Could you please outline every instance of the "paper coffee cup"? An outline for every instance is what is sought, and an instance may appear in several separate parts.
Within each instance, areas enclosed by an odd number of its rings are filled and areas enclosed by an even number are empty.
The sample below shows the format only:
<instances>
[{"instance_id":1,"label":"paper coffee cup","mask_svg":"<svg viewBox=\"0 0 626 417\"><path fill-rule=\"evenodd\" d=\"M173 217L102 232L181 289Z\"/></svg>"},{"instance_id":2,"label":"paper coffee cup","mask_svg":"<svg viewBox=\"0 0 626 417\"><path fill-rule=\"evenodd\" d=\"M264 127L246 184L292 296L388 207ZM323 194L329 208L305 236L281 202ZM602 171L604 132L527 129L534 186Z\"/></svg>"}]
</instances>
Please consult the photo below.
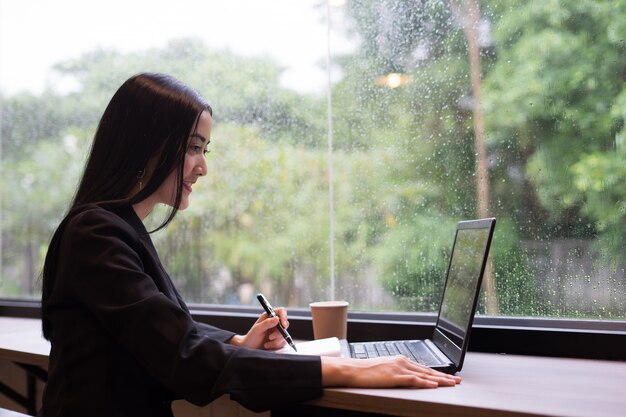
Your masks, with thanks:
<instances>
[{"instance_id":1,"label":"paper coffee cup","mask_svg":"<svg viewBox=\"0 0 626 417\"><path fill-rule=\"evenodd\" d=\"M322 301L310 303L311 314L313 326L314 339L321 339L331 337L336 337L340 339L347 339L347 315L349 302L345 301Z\"/></svg>"}]
</instances>

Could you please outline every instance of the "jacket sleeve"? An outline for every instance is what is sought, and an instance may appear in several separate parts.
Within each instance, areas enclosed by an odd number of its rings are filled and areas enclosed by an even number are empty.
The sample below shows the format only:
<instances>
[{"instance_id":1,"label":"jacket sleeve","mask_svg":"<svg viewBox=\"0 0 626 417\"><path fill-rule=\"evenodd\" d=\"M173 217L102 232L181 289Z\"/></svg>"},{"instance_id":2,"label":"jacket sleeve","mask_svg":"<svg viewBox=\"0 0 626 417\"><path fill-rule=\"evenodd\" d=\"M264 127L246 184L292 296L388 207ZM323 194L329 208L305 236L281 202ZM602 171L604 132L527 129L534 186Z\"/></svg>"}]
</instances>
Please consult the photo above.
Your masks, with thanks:
<instances>
[{"instance_id":1,"label":"jacket sleeve","mask_svg":"<svg viewBox=\"0 0 626 417\"><path fill-rule=\"evenodd\" d=\"M203 323L199 322L195 322L197 332L202 335L222 342L227 343L235 334L234 332L228 331Z\"/></svg>"},{"instance_id":2,"label":"jacket sleeve","mask_svg":"<svg viewBox=\"0 0 626 417\"><path fill-rule=\"evenodd\" d=\"M232 398L251 410L262 411L286 403L312 399L321 396L321 362L319 357L284 355L253 349L239 348L226 343L232 333L193 321L189 314L176 303L159 291L153 279L144 272L141 255L145 249L133 228L113 214L102 210L92 210L77 215L68 226L61 242L60 256L64 257L63 266L59 276L73 277L71 282L64 283L82 305L93 313L112 338L132 355L150 375L178 395L198 405L204 405L224 394L230 394Z\"/></svg>"}]
</instances>

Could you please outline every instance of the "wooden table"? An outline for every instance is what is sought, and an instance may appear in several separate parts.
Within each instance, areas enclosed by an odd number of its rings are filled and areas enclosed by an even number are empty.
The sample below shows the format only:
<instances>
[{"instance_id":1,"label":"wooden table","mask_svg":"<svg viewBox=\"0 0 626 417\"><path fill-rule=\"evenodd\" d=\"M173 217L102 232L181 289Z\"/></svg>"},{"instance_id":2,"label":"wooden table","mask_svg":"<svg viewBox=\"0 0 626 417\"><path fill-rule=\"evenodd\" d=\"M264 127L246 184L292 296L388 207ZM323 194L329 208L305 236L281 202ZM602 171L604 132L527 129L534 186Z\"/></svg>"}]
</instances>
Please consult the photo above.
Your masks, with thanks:
<instances>
[{"instance_id":1,"label":"wooden table","mask_svg":"<svg viewBox=\"0 0 626 417\"><path fill-rule=\"evenodd\" d=\"M492 417L509 416L626 417L626 362L503 355L468 352L463 369L460 373L464 381L456 387L433 389L325 389L323 397L307 404L329 410L347 410L396 416L441 416ZM46 369L48 363L49 343L42 338L39 320L0 317L0 358L29 366Z\"/></svg>"},{"instance_id":2,"label":"wooden table","mask_svg":"<svg viewBox=\"0 0 626 417\"><path fill-rule=\"evenodd\" d=\"M41 320L0 317L0 359L12 362L26 372L26 396L22 395L0 381L0 392L27 409L29 414L36 415L37 380L47 382L48 358L51 344L42 337Z\"/></svg>"},{"instance_id":3,"label":"wooden table","mask_svg":"<svg viewBox=\"0 0 626 417\"><path fill-rule=\"evenodd\" d=\"M489 354L468 352L463 369L459 374L464 379L459 386L434 389L326 389L323 398L310 403L318 406L370 412L396 416L462 416L469 417L526 416L611 417L626 416L626 362L618 362Z\"/></svg>"},{"instance_id":4,"label":"wooden table","mask_svg":"<svg viewBox=\"0 0 626 417\"><path fill-rule=\"evenodd\" d=\"M41 328L41 320L31 319L0 317L0 358L14 362L32 365L47 369L48 365L48 358L50 350L50 343L43 338Z\"/></svg>"}]
</instances>

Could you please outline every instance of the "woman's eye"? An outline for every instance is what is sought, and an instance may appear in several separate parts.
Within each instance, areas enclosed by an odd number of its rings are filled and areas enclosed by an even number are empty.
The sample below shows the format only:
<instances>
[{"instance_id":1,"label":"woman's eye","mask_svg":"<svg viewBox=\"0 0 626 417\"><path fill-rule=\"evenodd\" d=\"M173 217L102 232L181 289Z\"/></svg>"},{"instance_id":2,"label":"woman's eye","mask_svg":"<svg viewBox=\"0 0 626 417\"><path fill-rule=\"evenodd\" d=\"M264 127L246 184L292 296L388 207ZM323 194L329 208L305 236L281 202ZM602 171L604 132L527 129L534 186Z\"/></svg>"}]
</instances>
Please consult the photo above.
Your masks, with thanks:
<instances>
[{"instance_id":1,"label":"woman's eye","mask_svg":"<svg viewBox=\"0 0 626 417\"><path fill-rule=\"evenodd\" d=\"M207 145L203 143L190 143L188 148L188 152L195 155L200 154L201 154L205 156L211 151L207 149Z\"/></svg>"}]
</instances>

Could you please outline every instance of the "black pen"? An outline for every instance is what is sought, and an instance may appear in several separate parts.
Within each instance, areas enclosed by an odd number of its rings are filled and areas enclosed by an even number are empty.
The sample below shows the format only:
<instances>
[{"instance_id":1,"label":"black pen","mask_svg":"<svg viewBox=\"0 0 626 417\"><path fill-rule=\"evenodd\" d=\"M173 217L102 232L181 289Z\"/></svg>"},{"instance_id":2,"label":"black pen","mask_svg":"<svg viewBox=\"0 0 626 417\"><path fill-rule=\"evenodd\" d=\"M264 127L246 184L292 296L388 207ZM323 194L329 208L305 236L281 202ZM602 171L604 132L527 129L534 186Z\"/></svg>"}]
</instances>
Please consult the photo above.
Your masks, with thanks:
<instances>
[{"instance_id":1,"label":"black pen","mask_svg":"<svg viewBox=\"0 0 626 417\"><path fill-rule=\"evenodd\" d=\"M266 312L268 316L273 317L277 317L277 315L262 293L257 294L257 298L260 303ZM285 328L281 325L280 320L277 326L280 332L290 346L297 352L297 350L292 338Z\"/></svg>"}]
</instances>

